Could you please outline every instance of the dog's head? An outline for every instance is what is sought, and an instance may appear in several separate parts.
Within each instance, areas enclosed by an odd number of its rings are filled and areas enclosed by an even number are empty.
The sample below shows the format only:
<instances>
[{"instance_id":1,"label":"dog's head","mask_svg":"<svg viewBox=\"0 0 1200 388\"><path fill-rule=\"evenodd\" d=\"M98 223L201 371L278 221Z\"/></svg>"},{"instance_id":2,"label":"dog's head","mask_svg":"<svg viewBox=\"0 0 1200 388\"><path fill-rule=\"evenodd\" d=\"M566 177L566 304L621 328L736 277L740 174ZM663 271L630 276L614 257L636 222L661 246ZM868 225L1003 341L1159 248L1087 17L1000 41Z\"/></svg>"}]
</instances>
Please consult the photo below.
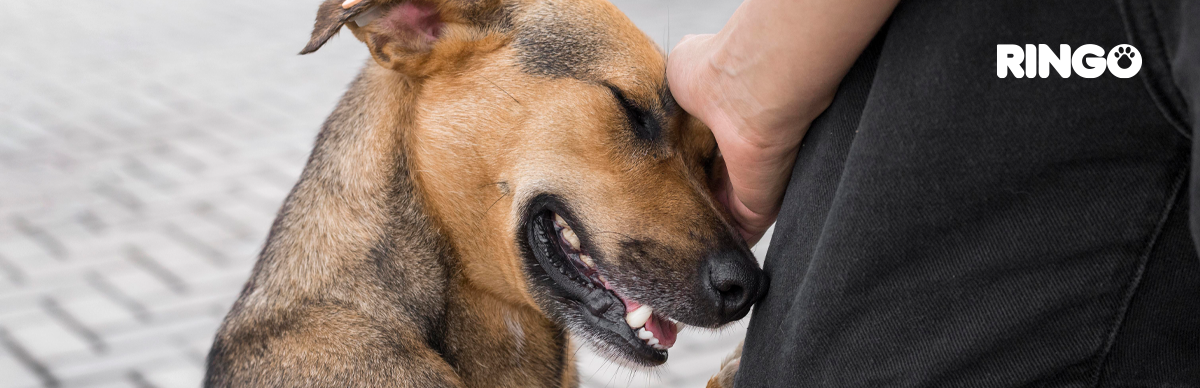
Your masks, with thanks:
<instances>
[{"instance_id":1,"label":"dog's head","mask_svg":"<svg viewBox=\"0 0 1200 388\"><path fill-rule=\"evenodd\" d=\"M369 65L366 74L409 84L415 103L405 128L411 166L429 211L454 247L461 275L474 287L510 304L528 306L615 356L649 366L663 363L678 331L676 322L712 328L742 318L766 290L766 278L708 190L709 170L720 160L714 140L708 129L677 106L667 90L664 54L614 6L602 0L446 0L435 2L368 0L343 10L340 0L330 0L322 6L313 38L305 52L316 50L344 24L368 47L377 66Z\"/></svg>"}]
</instances>

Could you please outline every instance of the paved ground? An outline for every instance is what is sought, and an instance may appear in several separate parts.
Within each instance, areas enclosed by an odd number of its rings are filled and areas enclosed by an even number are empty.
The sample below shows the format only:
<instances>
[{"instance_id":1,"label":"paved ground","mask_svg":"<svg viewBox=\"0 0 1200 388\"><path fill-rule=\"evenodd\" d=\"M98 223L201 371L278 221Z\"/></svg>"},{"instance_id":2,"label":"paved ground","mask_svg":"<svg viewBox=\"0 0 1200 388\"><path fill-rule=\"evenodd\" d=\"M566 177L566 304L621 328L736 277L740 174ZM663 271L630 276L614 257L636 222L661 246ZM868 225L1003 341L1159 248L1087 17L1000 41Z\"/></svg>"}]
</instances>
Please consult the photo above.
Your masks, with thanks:
<instances>
[{"instance_id":1,"label":"paved ground","mask_svg":"<svg viewBox=\"0 0 1200 388\"><path fill-rule=\"evenodd\" d=\"M197 387L213 332L245 280L279 204L299 173L319 125L365 58L365 50L346 34L313 56L295 56L308 35L317 0L188 0L154 1L84 0L0 1L0 388L38 387ZM585 386L700 386L742 332L737 324L723 335L685 332L666 369L634 373L580 351ZM628 0L620 4L652 37L673 42L687 32L716 31L737 5L737 0L678 1L674 2Z\"/></svg>"}]
</instances>

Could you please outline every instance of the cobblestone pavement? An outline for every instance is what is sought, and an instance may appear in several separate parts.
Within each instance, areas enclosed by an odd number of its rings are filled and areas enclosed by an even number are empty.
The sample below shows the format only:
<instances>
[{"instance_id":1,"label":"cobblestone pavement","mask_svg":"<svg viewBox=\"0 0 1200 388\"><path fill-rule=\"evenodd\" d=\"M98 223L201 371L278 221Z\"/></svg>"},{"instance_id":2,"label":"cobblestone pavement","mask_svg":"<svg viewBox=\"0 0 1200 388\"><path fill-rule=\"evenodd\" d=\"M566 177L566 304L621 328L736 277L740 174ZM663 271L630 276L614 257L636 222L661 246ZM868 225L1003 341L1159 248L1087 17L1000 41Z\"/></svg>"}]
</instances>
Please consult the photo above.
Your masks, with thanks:
<instances>
[{"instance_id":1,"label":"cobblestone pavement","mask_svg":"<svg viewBox=\"0 0 1200 388\"><path fill-rule=\"evenodd\" d=\"M295 56L307 37L318 0L187 0L151 1L85 0L28 1L0 0L0 388L46 387L197 387L203 373L203 361L217 326L247 277L279 204L298 176L320 124L367 56L359 44L345 33L314 56ZM739 338L743 325L736 324L721 335L685 331L666 368L635 373L580 350L581 372L586 386L700 386ZM737 0L675 1L627 0L619 4L652 36L671 43L687 32L715 32L737 5Z\"/></svg>"}]
</instances>

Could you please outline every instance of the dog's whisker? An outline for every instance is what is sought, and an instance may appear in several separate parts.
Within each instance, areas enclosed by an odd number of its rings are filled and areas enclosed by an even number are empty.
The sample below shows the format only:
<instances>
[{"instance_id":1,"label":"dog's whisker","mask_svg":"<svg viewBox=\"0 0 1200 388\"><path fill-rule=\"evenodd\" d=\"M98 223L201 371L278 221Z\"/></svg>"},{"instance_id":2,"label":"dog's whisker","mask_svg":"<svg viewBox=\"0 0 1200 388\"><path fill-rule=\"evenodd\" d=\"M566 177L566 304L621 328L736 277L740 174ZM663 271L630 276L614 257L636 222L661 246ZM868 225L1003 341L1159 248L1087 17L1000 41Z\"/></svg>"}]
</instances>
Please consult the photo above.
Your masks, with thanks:
<instances>
[{"instance_id":1,"label":"dog's whisker","mask_svg":"<svg viewBox=\"0 0 1200 388\"><path fill-rule=\"evenodd\" d=\"M594 370L592 372L588 379L593 380L597 374L598 374L603 370L605 366L609 365L611 361L606 357L600 366L599 366Z\"/></svg>"},{"instance_id":2,"label":"dog's whisker","mask_svg":"<svg viewBox=\"0 0 1200 388\"><path fill-rule=\"evenodd\" d=\"M490 212L491 207L492 208L498 203L505 197L508 196L508 193L502 193L500 197L495 200L484 212L483 214L485 215Z\"/></svg>"},{"instance_id":3,"label":"dog's whisker","mask_svg":"<svg viewBox=\"0 0 1200 388\"><path fill-rule=\"evenodd\" d=\"M514 101L523 106L523 104L506 90L485 76L481 76L498 89L508 96Z\"/></svg>"},{"instance_id":4,"label":"dog's whisker","mask_svg":"<svg viewBox=\"0 0 1200 388\"><path fill-rule=\"evenodd\" d=\"M671 44L670 37L670 23L671 19L670 12L670 8L669 3L666 7L667 16L666 23L666 35L664 45L667 56L669 57L671 49L670 42Z\"/></svg>"},{"instance_id":5,"label":"dog's whisker","mask_svg":"<svg viewBox=\"0 0 1200 388\"><path fill-rule=\"evenodd\" d=\"M616 373L610 373L610 379L606 382L605 387L606 387L610 386L617 375Z\"/></svg>"},{"instance_id":6,"label":"dog's whisker","mask_svg":"<svg viewBox=\"0 0 1200 388\"><path fill-rule=\"evenodd\" d=\"M508 187L508 182L495 182L487 185L481 186L481 188L493 185L499 186L501 192L501 196L494 201L483 213L481 216L481 218L490 212L491 207L492 208L504 198L510 194L510 191Z\"/></svg>"},{"instance_id":7,"label":"dog's whisker","mask_svg":"<svg viewBox=\"0 0 1200 388\"><path fill-rule=\"evenodd\" d=\"M616 377L616 373L610 373L610 378L608 382L606 382L605 386L607 387L612 383L614 378ZM607 368L616 365L615 363L610 361L605 367Z\"/></svg>"}]
</instances>

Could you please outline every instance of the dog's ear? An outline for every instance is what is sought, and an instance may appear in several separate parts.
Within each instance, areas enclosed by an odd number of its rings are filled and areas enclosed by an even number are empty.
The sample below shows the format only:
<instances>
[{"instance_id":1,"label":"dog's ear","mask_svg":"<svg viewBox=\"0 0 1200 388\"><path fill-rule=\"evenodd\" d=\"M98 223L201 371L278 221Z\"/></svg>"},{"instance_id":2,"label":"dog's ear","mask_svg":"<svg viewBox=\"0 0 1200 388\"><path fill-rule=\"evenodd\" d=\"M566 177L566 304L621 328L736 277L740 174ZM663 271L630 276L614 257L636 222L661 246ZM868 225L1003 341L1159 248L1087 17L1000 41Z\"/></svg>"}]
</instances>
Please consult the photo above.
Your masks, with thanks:
<instances>
[{"instance_id":1,"label":"dog's ear","mask_svg":"<svg viewBox=\"0 0 1200 388\"><path fill-rule=\"evenodd\" d=\"M309 53L317 50L345 24L357 38L366 44L375 60L383 67L412 74L429 55L436 43L441 39L449 24L487 28L491 26L504 24L499 0L443 0L434 2L429 0L365 0L347 9L341 8L342 0L327 0L320 7L311 40L301 54Z\"/></svg>"},{"instance_id":2,"label":"dog's ear","mask_svg":"<svg viewBox=\"0 0 1200 388\"><path fill-rule=\"evenodd\" d=\"M316 51L320 48L331 38L338 33L347 22L373 7L375 0L362 1L346 10L342 6L343 0L326 0L319 7L313 31L310 40L300 53L302 56Z\"/></svg>"}]
</instances>

